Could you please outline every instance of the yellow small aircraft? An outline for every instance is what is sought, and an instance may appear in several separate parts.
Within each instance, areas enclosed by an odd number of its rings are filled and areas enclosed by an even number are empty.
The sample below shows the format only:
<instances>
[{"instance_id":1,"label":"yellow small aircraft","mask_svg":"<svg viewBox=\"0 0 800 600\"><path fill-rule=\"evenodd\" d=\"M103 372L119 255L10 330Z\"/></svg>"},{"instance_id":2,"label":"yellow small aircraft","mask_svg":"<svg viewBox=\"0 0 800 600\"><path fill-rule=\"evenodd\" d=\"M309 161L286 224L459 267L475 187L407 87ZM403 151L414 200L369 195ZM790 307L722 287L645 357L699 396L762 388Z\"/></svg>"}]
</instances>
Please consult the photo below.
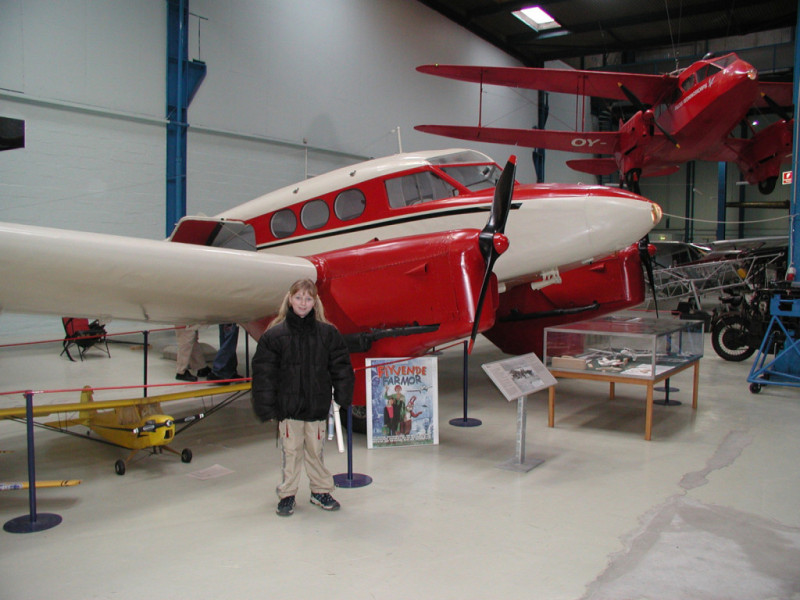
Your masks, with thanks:
<instances>
[{"instance_id":1,"label":"yellow small aircraft","mask_svg":"<svg viewBox=\"0 0 800 600\"><path fill-rule=\"evenodd\" d=\"M119 475L124 475L128 464L140 450L149 449L153 453L160 453L165 450L179 455L184 463L192 462L192 452L187 448L179 452L169 446L175 437L177 424L189 424L217 410L251 389L251 384L247 382L226 386L204 387L180 392L149 397L101 401L94 401L92 388L84 386L78 403L36 405L32 407L33 418L55 414L78 413L76 418L60 418L56 421L39 424L47 428L80 436L131 450L127 458L115 461L115 472ZM228 393L228 398L205 413L200 413L177 419L162 412L161 403L199 397L215 396ZM12 419L21 420L26 418L26 406L0 409L0 419ZM68 428L83 424L102 439L76 433Z\"/></svg>"}]
</instances>

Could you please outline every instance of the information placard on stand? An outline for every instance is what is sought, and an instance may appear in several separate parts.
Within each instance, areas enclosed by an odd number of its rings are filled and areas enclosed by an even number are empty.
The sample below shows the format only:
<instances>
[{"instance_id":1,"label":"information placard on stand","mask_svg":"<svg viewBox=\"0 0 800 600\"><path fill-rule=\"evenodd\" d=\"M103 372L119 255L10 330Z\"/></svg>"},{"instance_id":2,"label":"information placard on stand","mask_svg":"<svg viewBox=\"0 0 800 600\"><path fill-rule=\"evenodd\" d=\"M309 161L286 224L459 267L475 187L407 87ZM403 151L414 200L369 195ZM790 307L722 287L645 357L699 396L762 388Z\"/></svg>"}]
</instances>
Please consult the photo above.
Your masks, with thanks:
<instances>
[{"instance_id":1,"label":"information placard on stand","mask_svg":"<svg viewBox=\"0 0 800 600\"><path fill-rule=\"evenodd\" d=\"M546 368L534 353L510 358L482 365L483 369L508 401L517 400L518 404L517 417L517 430L516 453L515 457L497 466L503 469L527 472L543 463L542 459L526 459L525 453L526 439L526 397L535 392L549 388L557 383L556 379Z\"/></svg>"}]
</instances>

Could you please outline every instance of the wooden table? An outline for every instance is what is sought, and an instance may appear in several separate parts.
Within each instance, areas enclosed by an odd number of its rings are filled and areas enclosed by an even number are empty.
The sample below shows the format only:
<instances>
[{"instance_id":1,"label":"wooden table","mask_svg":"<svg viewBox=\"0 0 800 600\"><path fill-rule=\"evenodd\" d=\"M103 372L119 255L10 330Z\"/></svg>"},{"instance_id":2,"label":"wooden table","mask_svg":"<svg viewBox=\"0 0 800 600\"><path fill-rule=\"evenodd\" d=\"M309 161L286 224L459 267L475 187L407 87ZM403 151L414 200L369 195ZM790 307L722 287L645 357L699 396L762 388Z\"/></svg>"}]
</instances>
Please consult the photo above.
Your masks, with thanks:
<instances>
[{"instance_id":1,"label":"wooden table","mask_svg":"<svg viewBox=\"0 0 800 600\"><path fill-rule=\"evenodd\" d=\"M653 405L653 389L655 384L665 380L693 366L694 368L692 408L696 411L698 400L699 366L700 358L692 361L651 378L624 376L618 373L601 372L590 370L567 370L549 369L550 373L557 378L564 378L608 382L610 386L609 399L613 400L615 396L615 384L620 383L646 386L647 390L646 401L645 440L651 440ZM554 427L555 397L555 386L551 386L549 390L548 409L548 427Z\"/></svg>"}]
</instances>

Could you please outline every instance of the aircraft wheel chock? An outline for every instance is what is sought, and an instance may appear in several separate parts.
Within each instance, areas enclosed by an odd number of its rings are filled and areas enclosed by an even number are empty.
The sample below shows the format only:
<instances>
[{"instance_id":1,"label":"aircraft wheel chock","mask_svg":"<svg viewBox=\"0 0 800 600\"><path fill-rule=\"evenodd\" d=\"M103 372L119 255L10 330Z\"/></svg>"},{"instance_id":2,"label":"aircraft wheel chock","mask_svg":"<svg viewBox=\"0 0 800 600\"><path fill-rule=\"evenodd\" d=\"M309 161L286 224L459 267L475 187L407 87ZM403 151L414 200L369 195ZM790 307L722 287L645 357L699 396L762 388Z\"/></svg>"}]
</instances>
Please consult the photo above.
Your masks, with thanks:
<instances>
[{"instance_id":1,"label":"aircraft wheel chock","mask_svg":"<svg viewBox=\"0 0 800 600\"><path fill-rule=\"evenodd\" d=\"M114 466L116 474L121 476L125 474L126 470L126 466L124 461L120 459L116 461Z\"/></svg>"},{"instance_id":2,"label":"aircraft wheel chock","mask_svg":"<svg viewBox=\"0 0 800 600\"><path fill-rule=\"evenodd\" d=\"M186 463L190 463L192 459L192 454L191 450L187 448L188 449L183 449L181 453L181 458L182 462Z\"/></svg>"}]
</instances>

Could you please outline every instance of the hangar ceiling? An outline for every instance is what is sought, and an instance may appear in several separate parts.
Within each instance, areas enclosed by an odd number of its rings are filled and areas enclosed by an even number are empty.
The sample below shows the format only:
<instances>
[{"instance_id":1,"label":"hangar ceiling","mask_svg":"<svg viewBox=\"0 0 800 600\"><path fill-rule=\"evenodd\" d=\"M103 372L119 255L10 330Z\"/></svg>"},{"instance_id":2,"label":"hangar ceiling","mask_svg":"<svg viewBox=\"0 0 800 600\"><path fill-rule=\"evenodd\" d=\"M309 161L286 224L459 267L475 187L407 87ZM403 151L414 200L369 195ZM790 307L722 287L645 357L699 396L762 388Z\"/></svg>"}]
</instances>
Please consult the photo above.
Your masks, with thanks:
<instances>
[{"instance_id":1,"label":"hangar ceiling","mask_svg":"<svg viewBox=\"0 0 800 600\"><path fill-rule=\"evenodd\" d=\"M622 62L632 62L633 53L637 51L744 35L785 28L794 28L797 21L798 0L666 0L651 2L643 0L481 0L418 0L423 4L437 11L508 53L528 67L541 67L545 61L559 59L581 68L580 57L618 53L631 57ZM561 28L536 32L514 16L511 11L539 5L561 24Z\"/></svg>"}]
</instances>

